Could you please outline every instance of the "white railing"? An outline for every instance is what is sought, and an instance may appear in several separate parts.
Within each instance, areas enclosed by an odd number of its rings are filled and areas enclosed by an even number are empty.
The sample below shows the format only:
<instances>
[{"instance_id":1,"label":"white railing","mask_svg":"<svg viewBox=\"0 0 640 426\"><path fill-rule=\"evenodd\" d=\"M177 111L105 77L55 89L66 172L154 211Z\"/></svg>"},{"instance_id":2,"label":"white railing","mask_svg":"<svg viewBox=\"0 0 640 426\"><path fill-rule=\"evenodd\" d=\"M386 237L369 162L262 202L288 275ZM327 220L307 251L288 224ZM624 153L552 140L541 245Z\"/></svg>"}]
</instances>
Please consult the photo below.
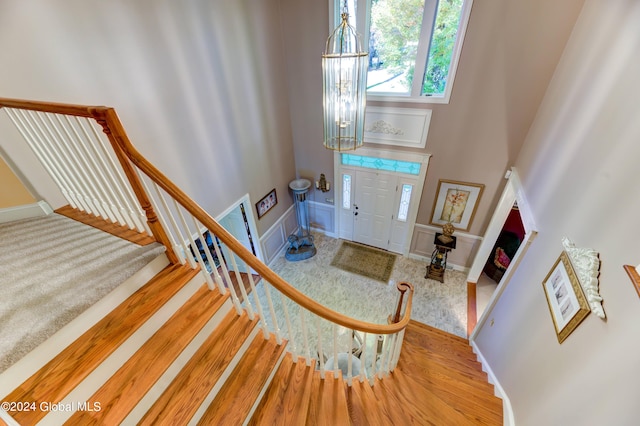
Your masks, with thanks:
<instances>
[{"instance_id":1,"label":"white railing","mask_svg":"<svg viewBox=\"0 0 640 426\"><path fill-rule=\"evenodd\" d=\"M376 376L382 378L395 368L400 352L405 328L409 320L413 289L409 283L398 283L399 297L397 311L387 324L376 324L359 321L324 307L300 292L280 277L257 258L141 155L130 143L113 108L79 106L0 99L0 105L22 134L72 206L96 216L152 234L157 241L165 245L169 261L200 269L209 287L229 295L238 314L246 311L250 319L258 321L266 340L273 333L280 344L285 342L295 361L301 357L309 366L315 359L323 379L328 366L337 374L341 370L349 384L355 379L373 381ZM407 289L410 293L404 302L402 296Z\"/></svg>"},{"instance_id":2,"label":"white railing","mask_svg":"<svg viewBox=\"0 0 640 426\"><path fill-rule=\"evenodd\" d=\"M245 309L250 319L258 318L265 340L273 333L278 342L287 341L294 360L301 356L309 365L315 358L323 378L329 360L335 371L342 370L349 384L354 377L372 380L375 376L383 377L395 368L399 355L403 332L388 334L368 333L330 321L299 304L279 291L268 278L261 276L257 278L252 272L256 264L235 258L237 248L225 244L226 238L217 234L215 230L207 227L156 183L141 173L141 179L160 221L165 228L180 263L192 265L203 265L204 276L210 288L217 288L222 294L229 294L238 315Z\"/></svg>"},{"instance_id":3,"label":"white railing","mask_svg":"<svg viewBox=\"0 0 640 426\"><path fill-rule=\"evenodd\" d=\"M70 206L86 213L126 227L151 234L144 212L139 203L114 154L108 139L97 126L95 121L90 118L4 107L4 111L15 126L58 187Z\"/></svg>"}]
</instances>

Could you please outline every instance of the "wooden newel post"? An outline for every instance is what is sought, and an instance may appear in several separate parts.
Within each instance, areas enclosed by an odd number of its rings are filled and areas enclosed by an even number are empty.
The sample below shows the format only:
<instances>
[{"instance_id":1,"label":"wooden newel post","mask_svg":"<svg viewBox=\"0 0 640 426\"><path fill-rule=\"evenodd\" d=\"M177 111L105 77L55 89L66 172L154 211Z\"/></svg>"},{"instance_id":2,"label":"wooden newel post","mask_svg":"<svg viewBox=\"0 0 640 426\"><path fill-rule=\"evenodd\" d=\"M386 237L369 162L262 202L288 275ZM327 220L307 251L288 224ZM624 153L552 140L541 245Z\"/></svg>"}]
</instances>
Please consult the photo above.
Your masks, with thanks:
<instances>
[{"instance_id":1,"label":"wooden newel post","mask_svg":"<svg viewBox=\"0 0 640 426\"><path fill-rule=\"evenodd\" d=\"M396 310L395 315L389 316L388 321L390 324L399 322L401 316L404 296L405 292L410 288L410 284L403 282L397 283L397 288L400 293L398 304Z\"/></svg>"},{"instance_id":2,"label":"wooden newel post","mask_svg":"<svg viewBox=\"0 0 640 426\"><path fill-rule=\"evenodd\" d=\"M171 264L175 264L180 262L174 251L169 238L165 230L162 226L141 182L139 177L135 171L129 158L126 154L126 144L122 142L127 138L126 134L114 110L110 108L106 109L93 110L94 117L101 126L104 132L108 137L110 142L136 197L145 213L149 227L155 240L166 247L166 255Z\"/></svg>"}]
</instances>

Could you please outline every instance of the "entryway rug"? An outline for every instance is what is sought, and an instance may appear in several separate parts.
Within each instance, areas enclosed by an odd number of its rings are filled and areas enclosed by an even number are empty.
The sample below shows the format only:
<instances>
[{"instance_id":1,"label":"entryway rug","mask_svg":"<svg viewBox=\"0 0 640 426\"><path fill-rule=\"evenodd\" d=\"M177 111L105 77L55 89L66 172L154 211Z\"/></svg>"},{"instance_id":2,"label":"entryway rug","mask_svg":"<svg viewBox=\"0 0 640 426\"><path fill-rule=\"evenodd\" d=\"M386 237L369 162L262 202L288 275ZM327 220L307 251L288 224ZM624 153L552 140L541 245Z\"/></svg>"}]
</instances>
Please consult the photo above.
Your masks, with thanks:
<instances>
[{"instance_id":1,"label":"entryway rug","mask_svg":"<svg viewBox=\"0 0 640 426\"><path fill-rule=\"evenodd\" d=\"M389 252L378 249L368 246L347 241L343 241L332 261L331 265L340 269L367 277L376 280L384 282L388 282L396 259L396 255Z\"/></svg>"}]
</instances>

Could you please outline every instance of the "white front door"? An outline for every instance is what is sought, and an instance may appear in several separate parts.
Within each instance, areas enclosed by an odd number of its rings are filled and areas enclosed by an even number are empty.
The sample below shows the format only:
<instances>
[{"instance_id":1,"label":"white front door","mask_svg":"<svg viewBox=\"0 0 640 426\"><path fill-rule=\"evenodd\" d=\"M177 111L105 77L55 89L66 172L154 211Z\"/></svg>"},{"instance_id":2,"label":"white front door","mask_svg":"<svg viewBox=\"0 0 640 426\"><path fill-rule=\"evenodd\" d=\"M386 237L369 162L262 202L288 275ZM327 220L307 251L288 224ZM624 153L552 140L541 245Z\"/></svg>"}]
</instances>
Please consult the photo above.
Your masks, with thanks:
<instances>
[{"instance_id":1,"label":"white front door","mask_svg":"<svg viewBox=\"0 0 640 426\"><path fill-rule=\"evenodd\" d=\"M371 171L357 170L356 179L354 210L354 241L388 250L394 203L396 197L397 179L395 175Z\"/></svg>"},{"instance_id":2,"label":"white front door","mask_svg":"<svg viewBox=\"0 0 640 426\"><path fill-rule=\"evenodd\" d=\"M339 238L360 242L405 255L409 254L409 248L428 165L429 155L365 148L358 148L358 154L335 153L334 157L336 200L335 218Z\"/></svg>"}]
</instances>

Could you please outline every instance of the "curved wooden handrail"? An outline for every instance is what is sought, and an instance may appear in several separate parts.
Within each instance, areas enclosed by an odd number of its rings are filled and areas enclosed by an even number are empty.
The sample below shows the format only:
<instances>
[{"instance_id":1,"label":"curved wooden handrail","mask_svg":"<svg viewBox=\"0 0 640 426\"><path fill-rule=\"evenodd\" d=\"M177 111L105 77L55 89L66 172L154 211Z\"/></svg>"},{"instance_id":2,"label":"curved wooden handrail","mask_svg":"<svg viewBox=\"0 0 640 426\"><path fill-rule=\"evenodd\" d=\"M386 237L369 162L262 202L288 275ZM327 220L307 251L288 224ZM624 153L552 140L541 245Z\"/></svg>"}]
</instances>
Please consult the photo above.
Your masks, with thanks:
<instances>
[{"instance_id":1,"label":"curved wooden handrail","mask_svg":"<svg viewBox=\"0 0 640 426\"><path fill-rule=\"evenodd\" d=\"M132 163L163 189L206 227L210 230L264 279L286 296L308 310L330 321L345 327L364 332L378 334L393 334L402 330L409 324L412 302L413 286L407 283L410 289L404 316L397 323L389 324L376 324L357 320L328 308L316 302L289 284L255 256L232 236L229 232L216 222L206 211L187 195L142 155L137 150L129 140L117 115L113 108L100 107L92 109L95 118L100 122L106 123L118 146Z\"/></svg>"},{"instance_id":2,"label":"curved wooden handrail","mask_svg":"<svg viewBox=\"0 0 640 426\"><path fill-rule=\"evenodd\" d=\"M28 101L0 98L0 106L33 110L93 118L100 124L114 146L115 150L124 154L127 158L153 181L162 188L191 214L210 230L265 280L290 299L311 312L329 321L357 331L376 334L393 334L402 331L409 324L414 289L410 283L402 283L409 291L404 315L398 322L387 324L376 324L357 320L321 305L298 290L283 279L257 258L220 225L200 206L179 188L137 150L129 140L114 108L100 106L92 107L56 103Z\"/></svg>"}]
</instances>

